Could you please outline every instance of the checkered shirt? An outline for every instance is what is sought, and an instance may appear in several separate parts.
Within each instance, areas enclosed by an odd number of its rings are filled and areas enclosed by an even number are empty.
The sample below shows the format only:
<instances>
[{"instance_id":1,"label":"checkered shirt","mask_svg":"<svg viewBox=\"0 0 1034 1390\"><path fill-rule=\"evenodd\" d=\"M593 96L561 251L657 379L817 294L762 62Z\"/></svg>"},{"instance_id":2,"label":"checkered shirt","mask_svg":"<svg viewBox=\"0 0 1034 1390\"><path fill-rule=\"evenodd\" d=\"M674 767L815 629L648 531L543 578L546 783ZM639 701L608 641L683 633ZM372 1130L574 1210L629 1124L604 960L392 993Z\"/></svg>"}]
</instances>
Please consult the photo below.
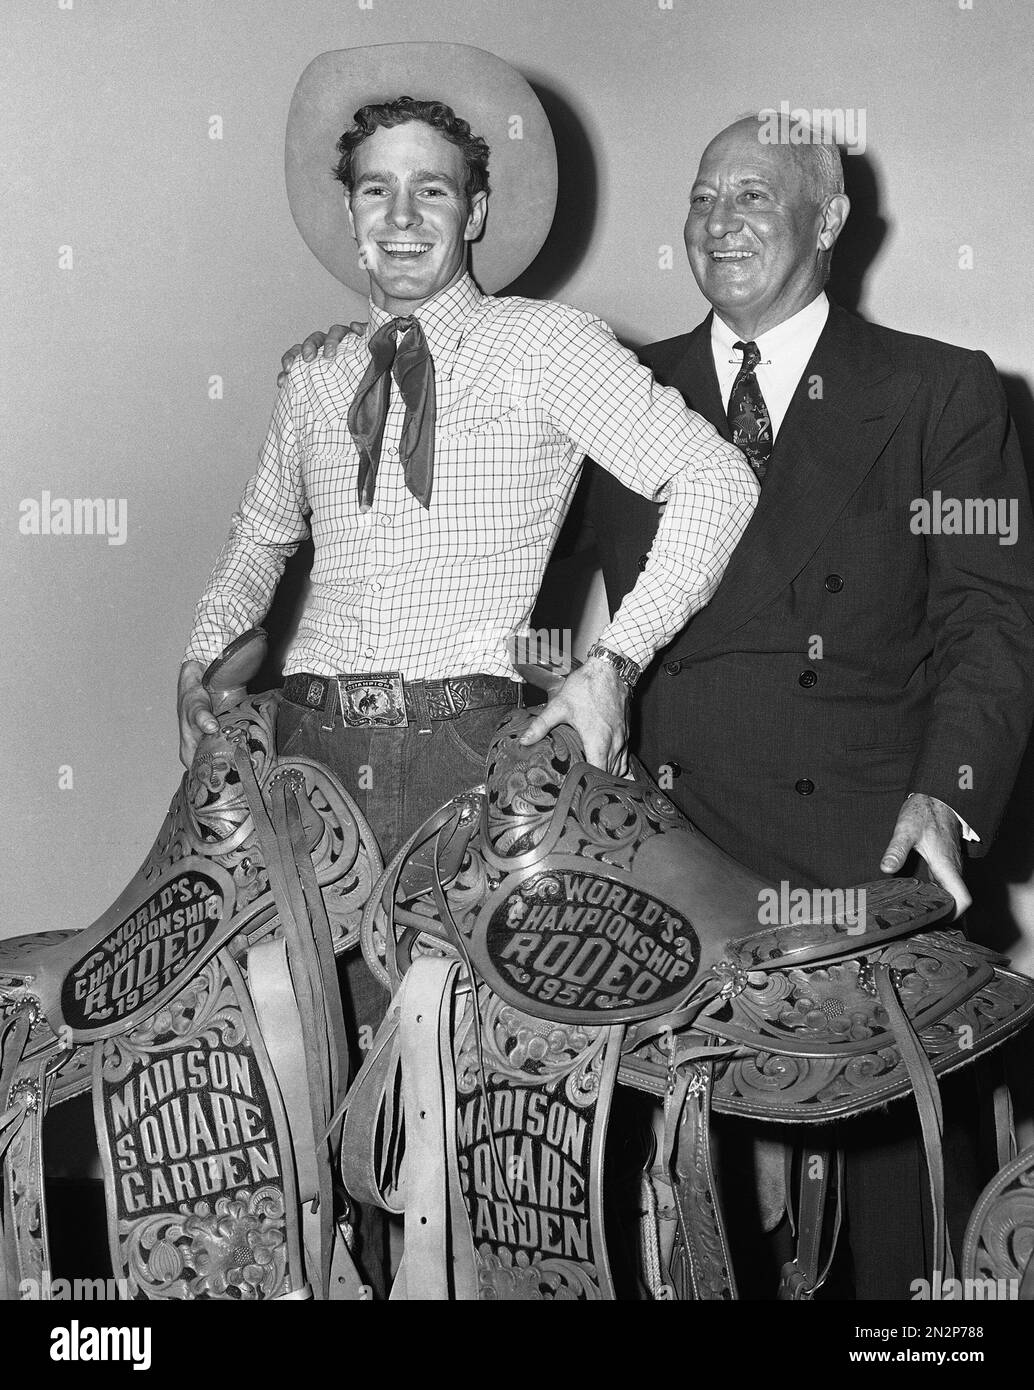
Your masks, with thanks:
<instances>
[{"instance_id":1,"label":"checkered shirt","mask_svg":"<svg viewBox=\"0 0 1034 1390\"><path fill-rule=\"evenodd\" d=\"M466 275L416 312L434 359L437 404L432 499L426 511L406 487L398 451L405 409L393 381L372 510L360 513L357 496L358 455L347 427L347 414L369 360L368 339L391 316L371 304L367 335L347 337L332 360L296 361L279 397L255 475L251 478L195 616L187 656L207 665L233 639L263 619L287 559L311 530L314 552L310 591L284 670L325 675L394 669L415 680L479 672L514 677L506 640L526 628L544 571L587 453L637 493L666 503L647 566L599 641L642 665L710 599L757 502L757 483L743 456L686 406L676 390L661 388L600 319L566 306L520 298L484 297Z\"/></svg>"}]
</instances>

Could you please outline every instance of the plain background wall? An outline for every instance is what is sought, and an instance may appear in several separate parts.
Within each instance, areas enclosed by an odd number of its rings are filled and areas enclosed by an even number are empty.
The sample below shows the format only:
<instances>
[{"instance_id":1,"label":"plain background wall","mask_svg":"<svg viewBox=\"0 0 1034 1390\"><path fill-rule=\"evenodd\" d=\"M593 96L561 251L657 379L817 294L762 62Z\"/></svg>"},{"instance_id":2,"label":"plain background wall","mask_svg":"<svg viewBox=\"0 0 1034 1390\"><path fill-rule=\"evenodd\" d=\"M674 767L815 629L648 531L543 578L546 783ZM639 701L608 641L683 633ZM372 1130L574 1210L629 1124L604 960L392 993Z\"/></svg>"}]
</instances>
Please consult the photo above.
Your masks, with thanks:
<instances>
[{"instance_id":1,"label":"plain background wall","mask_svg":"<svg viewBox=\"0 0 1034 1390\"><path fill-rule=\"evenodd\" d=\"M363 306L322 269L294 230L281 172L284 122L295 81L311 58L324 49L422 38L476 44L511 60L540 89L561 138L562 207L551 246L519 287L596 310L637 344L688 329L705 311L685 263L680 234L696 160L709 135L744 111L770 105L864 109L868 153L847 171L859 195L854 246L842 269L843 292L871 319L989 351L1003 375L1030 438L1032 108L1029 102L1034 5L1017 0L579 0L3 0L1 124L4 151L2 429L3 884L0 935L92 922L134 873L156 833L178 777L173 687L192 613L267 425L280 351L311 328L361 315ZM20 504L43 494L127 500L128 540L19 534ZM1029 784L1027 773L997 861L988 894L1003 938L1009 913L1034 936ZM209 399L213 376L222 377L223 399ZM222 139L210 139L211 117L222 117Z\"/></svg>"}]
</instances>

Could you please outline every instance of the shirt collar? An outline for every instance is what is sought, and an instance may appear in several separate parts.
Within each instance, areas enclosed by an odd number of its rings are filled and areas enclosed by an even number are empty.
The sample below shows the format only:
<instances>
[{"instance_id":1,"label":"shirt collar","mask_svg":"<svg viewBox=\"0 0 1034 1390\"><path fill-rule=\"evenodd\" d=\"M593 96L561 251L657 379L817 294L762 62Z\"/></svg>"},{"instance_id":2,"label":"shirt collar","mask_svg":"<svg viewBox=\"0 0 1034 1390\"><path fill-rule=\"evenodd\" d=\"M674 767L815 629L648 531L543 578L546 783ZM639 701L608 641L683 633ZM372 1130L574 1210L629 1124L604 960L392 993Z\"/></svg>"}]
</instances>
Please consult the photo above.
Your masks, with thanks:
<instances>
[{"instance_id":1,"label":"shirt collar","mask_svg":"<svg viewBox=\"0 0 1034 1390\"><path fill-rule=\"evenodd\" d=\"M458 346L468 319L485 298L467 273L452 285L423 303L414 315L420 324L432 356L438 363L448 358ZM369 321L366 338L367 345L374 332L396 316L375 305L371 299L369 306Z\"/></svg>"},{"instance_id":2,"label":"shirt collar","mask_svg":"<svg viewBox=\"0 0 1034 1390\"><path fill-rule=\"evenodd\" d=\"M762 334L755 340L763 362L811 338L813 347L825 323L829 310L829 302L824 290L800 311ZM711 340L716 351L728 355L742 338L715 312L712 317Z\"/></svg>"}]
</instances>

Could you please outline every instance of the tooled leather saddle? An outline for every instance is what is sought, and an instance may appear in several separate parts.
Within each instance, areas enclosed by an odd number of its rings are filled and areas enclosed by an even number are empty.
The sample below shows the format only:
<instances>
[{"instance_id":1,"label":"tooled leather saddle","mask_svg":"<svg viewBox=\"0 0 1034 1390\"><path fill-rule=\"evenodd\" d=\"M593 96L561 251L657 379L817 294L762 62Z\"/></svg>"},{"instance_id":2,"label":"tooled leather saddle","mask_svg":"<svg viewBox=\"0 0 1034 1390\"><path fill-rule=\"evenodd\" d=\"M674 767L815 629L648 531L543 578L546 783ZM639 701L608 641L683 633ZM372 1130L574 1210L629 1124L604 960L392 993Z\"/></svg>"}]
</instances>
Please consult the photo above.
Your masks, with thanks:
<instances>
[{"instance_id":1,"label":"tooled leather saddle","mask_svg":"<svg viewBox=\"0 0 1034 1390\"><path fill-rule=\"evenodd\" d=\"M444 807L421 828L386 868L364 913L363 944L368 964L395 993L393 1007L348 1098L341 1166L348 1191L405 1216L404 1255L393 1298L592 1299L615 1297L603 1212L604 1139L612 1093L619 1082L656 1096L664 1113L643 1200L642 1297L722 1299L736 1297L708 1129L711 1110L773 1123L816 1124L817 1144L801 1165L797 1258L784 1270L780 1297L808 1299L822 1282L823 1219L838 1160L819 1128L912 1094L919 1108L934 1212L933 1268L951 1270L944 1232L939 1075L970 1063L1021 1028L1034 1012L1034 984L942 922L954 903L937 885L899 878L792 904L701 836L646 776L625 782L585 763L575 733L563 725L530 749L517 742L529 716L522 710L506 721L489 754L486 784Z\"/></svg>"},{"instance_id":2,"label":"tooled leather saddle","mask_svg":"<svg viewBox=\"0 0 1034 1390\"><path fill-rule=\"evenodd\" d=\"M111 1266L119 1297L158 1300L367 1297L351 1258L347 1207L335 1206L336 1145L327 1127L347 1082L347 1058L334 956L358 939L362 910L382 865L377 845L357 806L325 769L304 758L279 758L273 747L278 691L249 698L244 687L263 659L264 636L251 632L205 672L222 730L202 740L143 866L113 905L88 930L19 937L0 943L0 1297L48 1298L52 1287L43 1124L59 1118L65 1104L92 1092L95 1131L104 1181Z\"/></svg>"}]
</instances>

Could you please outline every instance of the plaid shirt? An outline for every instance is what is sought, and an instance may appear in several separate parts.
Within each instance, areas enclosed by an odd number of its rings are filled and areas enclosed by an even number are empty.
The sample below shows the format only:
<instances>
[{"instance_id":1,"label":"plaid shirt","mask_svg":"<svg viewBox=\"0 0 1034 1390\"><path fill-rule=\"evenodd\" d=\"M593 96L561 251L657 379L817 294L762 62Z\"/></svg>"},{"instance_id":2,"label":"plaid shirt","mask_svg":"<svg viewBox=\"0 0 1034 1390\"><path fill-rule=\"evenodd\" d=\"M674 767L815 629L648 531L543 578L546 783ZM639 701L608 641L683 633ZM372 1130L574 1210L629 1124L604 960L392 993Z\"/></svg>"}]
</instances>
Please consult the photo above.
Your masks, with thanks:
<instances>
[{"instance_id":1,"label":"plaid shirt","mask_svg":"<svg viewBox=\"0 0 1034 1390\"><path fill-rule=\"evenodd\" d=\"M284 669L325 675L395 669L414 680L481 672L516 678L505 648L507 639L526 628L544 571L587 453L639 494L667 502L647 566L599 641L643 665L713 594L757 501L757 484L743 456L686 406L675 389L664 389L597 317L555 303L483 296L467 276L420 307L418 317L434 359L437 406L432 499L426 511L406 487L398 454L404 407L393 382L372 511L360 513L357 497L358 456L347 427L347 413L369 360L368 337L392 316L371 304L367 335L346 338L334 359L295 363L280 394L256 472L249 483L196 614L187 655L205 665L266 612L286 561L311 528L314 554L310 593Z\"/></svg>"}]
</instances>

